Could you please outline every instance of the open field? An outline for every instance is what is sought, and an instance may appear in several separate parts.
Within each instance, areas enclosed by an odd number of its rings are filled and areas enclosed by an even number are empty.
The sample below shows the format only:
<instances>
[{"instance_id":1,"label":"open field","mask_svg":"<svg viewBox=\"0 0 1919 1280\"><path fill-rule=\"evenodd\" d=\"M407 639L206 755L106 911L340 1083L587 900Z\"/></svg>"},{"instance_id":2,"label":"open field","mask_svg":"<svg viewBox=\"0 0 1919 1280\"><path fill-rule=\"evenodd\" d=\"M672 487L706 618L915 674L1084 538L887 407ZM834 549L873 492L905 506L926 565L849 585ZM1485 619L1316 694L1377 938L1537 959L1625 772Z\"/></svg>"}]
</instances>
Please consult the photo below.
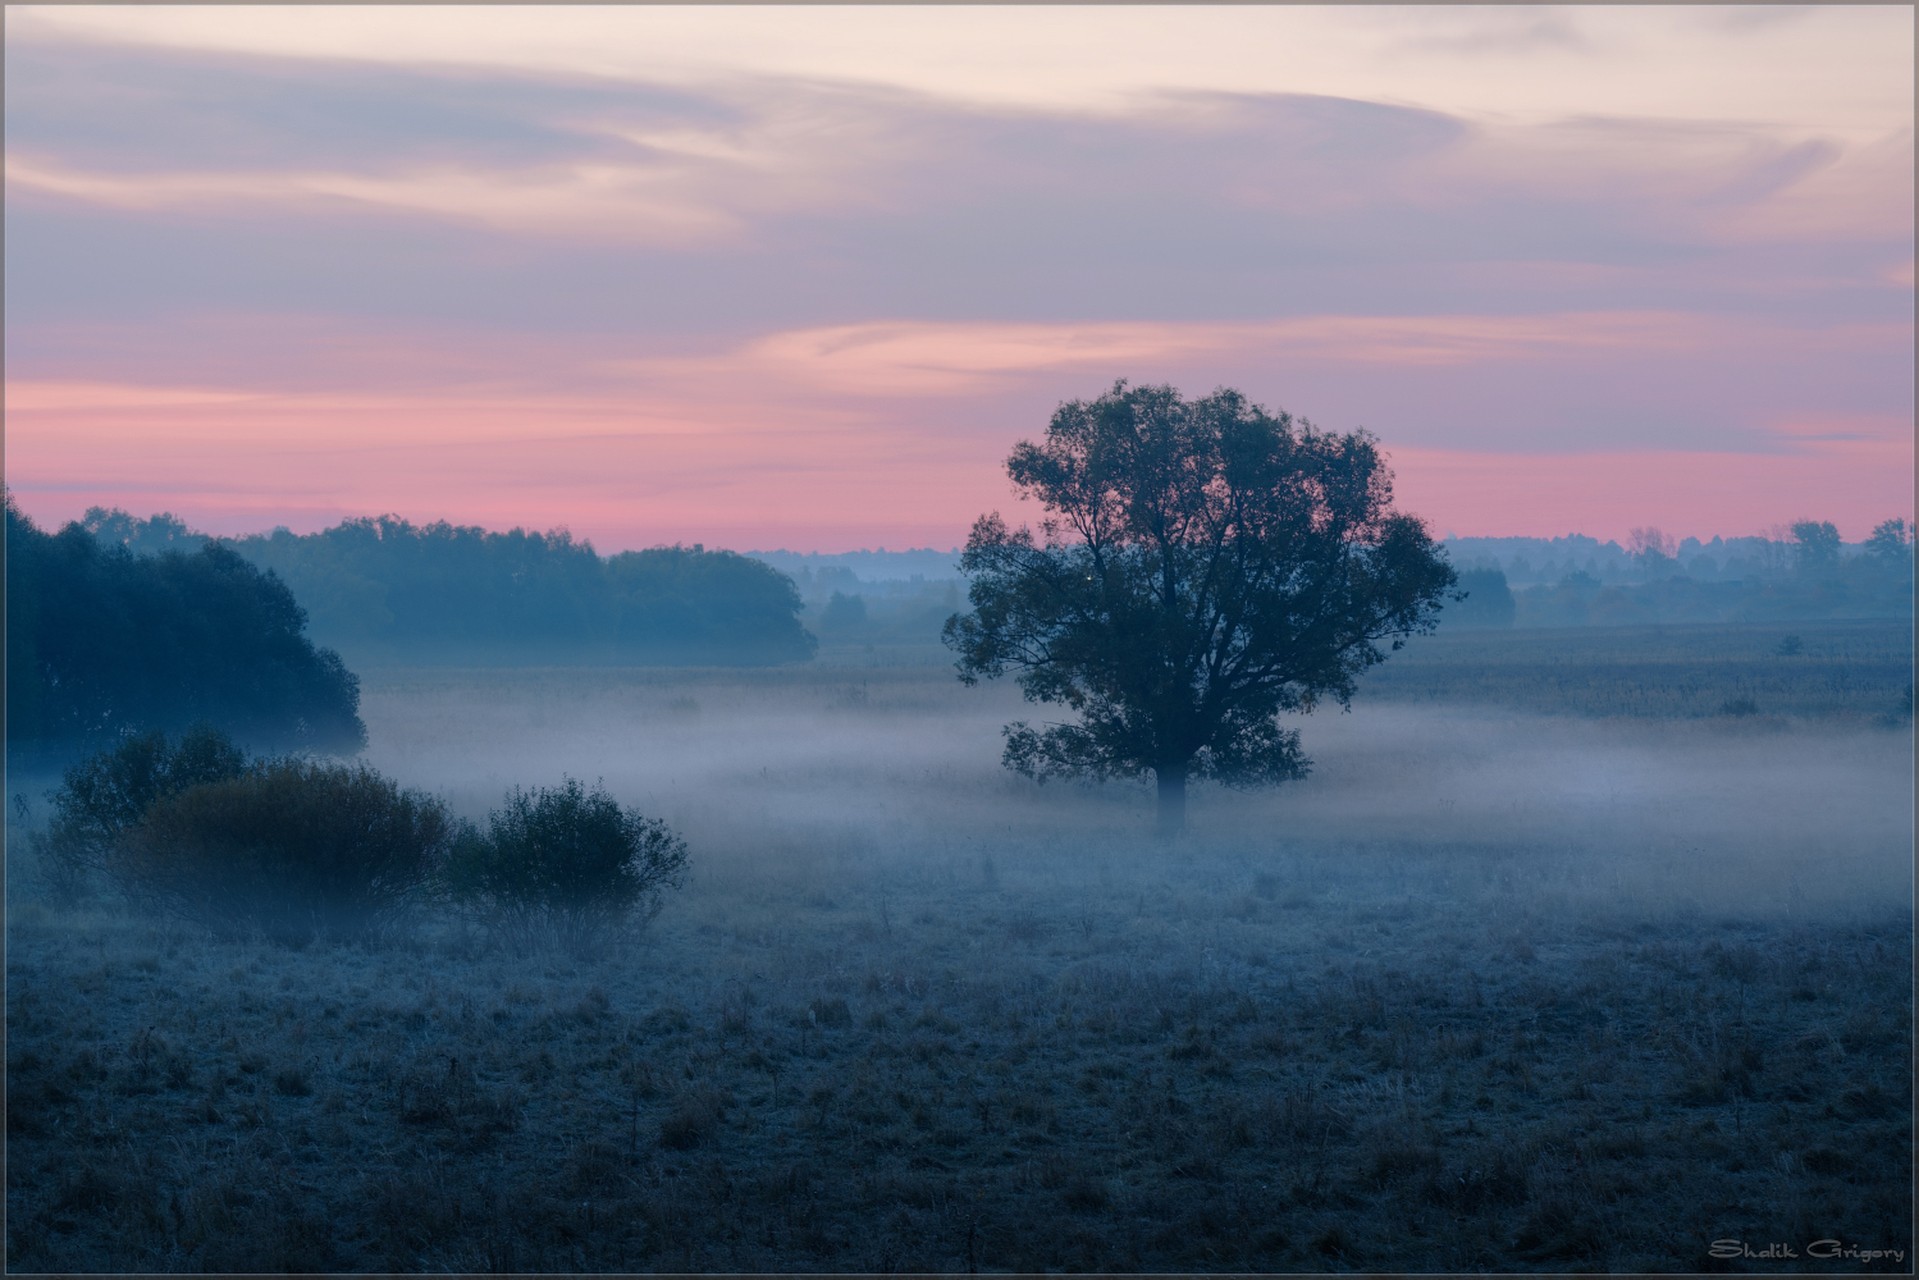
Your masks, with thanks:
<instances>
[{"instance_id":1,"label":"open field","mask_svg":"<svg viewBox=\"0 0 1919 1280\"><path fill-rule=\"evenodd\" d=\"M1571 628L1482 632L1462 631L1421 638L1367 676L1367 691L1371 698L1400 701L1481 702L1545 712L1589 716L1694 717L1722 715L1728 703L1748 702L1741 714L1861 720L1879 719L1899 705L1913 678L1913 630L1910 620L1873 620Z\"/></svg>"},{"instance_id":2,"label":"open field","mask_svg":"<svg viewBox=\"0 0 1919 1280\"><path fill-rule=\"evenodd\" d=\"M1390 661L1352 712L1303 721L1312 777L1268 794L1195 789L1189 833L1171 846L1151 841L1146 787L1037 787L998 769L999 725L1038 712L1005 687L959 688L937 648L845 649L806 667L765 671L383 671L365 678L370 763L478 818L511 785L591 778L688 837L693 875L644 935L601 960L498 955L449 920L380 946L289 951L126 918L109 902L43 902L15 864L8 932L8 1263L13 1270L1773 1270L1912 1270L1912 742L1910 726L1878 723L1910 679L1910 627L1823 625L1783 670L1772 632L1685 628L1594 638L1562 632L1422 641ZM1796 1256L1717 1260L1713 1241L1792 1247ZM1735 695L1760 702L1757 715L1711 714ZM1667 700L1661 674L1706 684Z\"/></svg>"}]
</instances>

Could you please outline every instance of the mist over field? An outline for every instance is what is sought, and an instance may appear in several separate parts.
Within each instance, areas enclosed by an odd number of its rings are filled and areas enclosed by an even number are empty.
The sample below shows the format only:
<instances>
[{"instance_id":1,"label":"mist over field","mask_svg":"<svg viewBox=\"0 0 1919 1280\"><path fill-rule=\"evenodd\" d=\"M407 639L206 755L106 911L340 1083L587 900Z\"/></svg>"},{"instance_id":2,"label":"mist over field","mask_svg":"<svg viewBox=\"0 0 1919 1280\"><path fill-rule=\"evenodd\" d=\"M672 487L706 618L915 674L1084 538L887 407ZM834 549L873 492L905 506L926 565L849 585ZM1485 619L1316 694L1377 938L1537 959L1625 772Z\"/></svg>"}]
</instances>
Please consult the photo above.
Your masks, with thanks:
<instances>
[{"instance_id":1,"label":"mist over field","mask_svg":"<svg viewBox=\"0 0 1919 1280\"><path fill-rule=\"evenodd\" d=\"M1001 725L1033 710L1006 684L962 688L937 645L829 644L814 663L780 668L376 668L362 676L367 764L481 823L512 789L583 778L685 836L688 874L654 921L597 956L498 949L454 915L427 913L384 942L291 949L46 896L10 843L10 1263L17 1268L512 1270L1667 1270L1904 1271L1909 1256L1912 735L1894 715L1911 629L1887 622L1806 627L1805 663L1770 658L1773 629L1611 631L1555 647L1533 633L1413 640L1354 701L1299 720L1314 765L1307 779L1259 792L1196 786L1184 835L1155 839L1148 786L1036 784L1000 767ZM1751 693L1791 712L1679 715L1679 701ZM1700 662L1727 674L1698 688Z\"/></svg>"},{"instance_id":2,"label":"mist over field","mask_svg":"<svg viewBox=\"0 0 1919 1280\"><path fill-rule=\"evenodd\" d=\"M1265 793L1206 788L1180 856L1228 853L1246 861L1337 855L1403 877L1409 852L1423 874L1607 910L1669 911L1677 902L1731 912L1896 911L1909 901L1912 791L1910 739L1854 725L1782 726L1569 718L1460 705L1425 707L1384 703L1302 718L1314 767L1309 779ZM1142 785L1031 784L999 767L1000 725L1027 714L1012 688L961 689L932 651L911 667L828 666L803 673L534 672L515 678L391 672L367 680L364 705L373 744L366 757L386 772L438 790L477 817L514 783L571 776L603 780L620 798L685 830L702 851L703 876L793 875L775 851L804 829L817 841L865 851L833 872L854 899L878 892L873 873L933 878L1010 840L1022 853L1000 858L1002 872L1061 875L1086 861L1165 862L1149 831L1150 789Z\"/></svg>"},{"instance_id":3,"label":"mist over field","mask_svg":"<svg viewBox=\"0 0 1919 1280\"><path fill-rule=\"evenodd\" d=\"M1034 542L982 519L951 577L869 580L824 559L783 569L699 544L605 557L567 536L366 518L313 535L211 540L175 519L104 511L50 534L9 503L9 706L8 1263L19 1270L552 1272L1902 1270L1911 1254L1913 777L1910 529L1895 517L1850 551L1827 522L1762 541L1772 569L1712 593L1676 572L1657 529L1609 586L1582 569L1514 593L1498 566L1456 571L1422 526L1385 514L1351 547L1304 521L1207 566L1208 536L1161 548L1165 572L1209 584L1169 626L1152 551ZM1101 398L1223 417L1261 459L1307 449L1339 492L1379 500L1364 437L1301 436L1226 392L1182 409L1173 389L1120 387ZM1299 509L1261 490L1229 505L1225 473L1188 506L1241 531ZM1001 680L1039 652L1068 665L1066 685ZM1062 406L1047 441L1068 469L1077 403ZM1230 584L1239 555L1290 563ZM1400 641L1363 654L1337 635Z\"/></svg>"}]
</instances>

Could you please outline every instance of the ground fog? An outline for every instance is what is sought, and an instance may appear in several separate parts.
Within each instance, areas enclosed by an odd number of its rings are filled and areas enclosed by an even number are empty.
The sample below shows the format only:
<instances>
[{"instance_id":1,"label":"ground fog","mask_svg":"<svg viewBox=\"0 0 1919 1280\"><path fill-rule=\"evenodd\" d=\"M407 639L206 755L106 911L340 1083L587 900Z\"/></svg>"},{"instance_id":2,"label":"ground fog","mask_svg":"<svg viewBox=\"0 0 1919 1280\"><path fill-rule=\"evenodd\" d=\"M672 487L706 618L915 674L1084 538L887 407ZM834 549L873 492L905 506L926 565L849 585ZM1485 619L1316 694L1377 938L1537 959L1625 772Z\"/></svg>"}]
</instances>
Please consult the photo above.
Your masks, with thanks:
<instances>
[{"instance_id":1,"label":"ground fog","mask_svg":"<svg viewBox=\"0 0 1919 1280\"><path fill-rule=\"evenodd\" d=\"M1913 773L1909 734L1850 723L1563 717L1468 705L1358 704L1300 719L1314 767L1308 780L1262 793L1197 788L1188 835L1168 848L1149 836L1150 793L1146 785L1033 784L1000 768L1000 727L1011 718L1045 718L1008 688L962 688L936 665L899 668L848 666L769 675L545 672L504 683L497 674L394 674L368 687L367 716L382 727L366 757L391 774L440 792L477 817L515 782L602 778L624 800L681 827L701 850L702 880L833 874L839 894L855 901L882 892L890 877L937 882L984 857L1004 871L1066 882L1125 869L1152 882L1180 880L1179 869L1223 859L1278 876L1329 857L1356 879L1375 871L1408 893L1415 867L1479 890L1508 892L1516 908L1576 901L1594 910L1705 911L1763 915L1883 913L1910 900ZM794 846L839 850L828 869Z\"/></svg>"},{"instance_id":2,"label":"ground fog","mask_svg":"<svg viewBox=\"0 0 1919 1280\"><path fill-rule=\"evenodd\" d=\"M1855 716L1593 717L1387 696L1302 721L1312 776L1270 793L1195 789L1185 836L1157 842L1145 786L1036 786L998 767L1001 724L1044 715L1006 687L960 688L939 656L848 649L808 666L768 671L374 671L364 682L369 763L478 819L512 786L591 780L687 837L690 877L646 931L599 958L503 955L455 920L429 919L387 945L286 951L133 918L106 898L72 904L17 897L9 934L9 1262L18 1269L747 1270L1889 1270L1911 1268L1911 730ZM1728 1260L1728 1243L1794 1252Z\"/></svg>"}]
</instances>

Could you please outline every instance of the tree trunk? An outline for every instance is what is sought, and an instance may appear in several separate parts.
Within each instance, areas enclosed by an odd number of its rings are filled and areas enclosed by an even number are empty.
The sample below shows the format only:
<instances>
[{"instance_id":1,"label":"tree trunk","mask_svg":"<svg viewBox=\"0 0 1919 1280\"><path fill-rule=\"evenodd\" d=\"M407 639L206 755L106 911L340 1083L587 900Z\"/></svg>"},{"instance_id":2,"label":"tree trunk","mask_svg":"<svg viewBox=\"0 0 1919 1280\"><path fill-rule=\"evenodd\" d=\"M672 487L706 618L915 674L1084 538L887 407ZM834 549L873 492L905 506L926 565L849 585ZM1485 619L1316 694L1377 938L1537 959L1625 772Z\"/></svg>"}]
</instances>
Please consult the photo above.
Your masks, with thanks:
<instances>
[{"instance_id":1,"label":"tree trunk","mask_svg":"<svg viewBox=\"0 0 1919 1280\"><path fill-rule=\"evenodd\" d=\"M1184 827L1187 772L1185 764L1174 766L1163 766L1156 769L1158 801L1157 816L1157 835L1161 838L1169 838L1180 833Z\"/></svg>"}]
</instances>

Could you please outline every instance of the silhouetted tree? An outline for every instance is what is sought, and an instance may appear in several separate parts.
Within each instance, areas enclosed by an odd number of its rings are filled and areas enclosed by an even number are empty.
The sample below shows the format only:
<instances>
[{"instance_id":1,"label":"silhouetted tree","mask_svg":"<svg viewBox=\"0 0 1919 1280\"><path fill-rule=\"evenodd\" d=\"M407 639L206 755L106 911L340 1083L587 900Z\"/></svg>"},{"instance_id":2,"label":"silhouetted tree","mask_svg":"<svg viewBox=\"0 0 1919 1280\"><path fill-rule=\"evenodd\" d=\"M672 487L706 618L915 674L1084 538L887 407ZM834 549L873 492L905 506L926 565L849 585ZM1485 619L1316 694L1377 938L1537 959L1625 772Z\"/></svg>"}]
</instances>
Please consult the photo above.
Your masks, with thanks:
<instances>
[{"instance_id":1,"label":"silhouetted tree","mask_svg":"<svg viewBox=\"0 0 1919 1280\"><path fill-rule=\"evenodd\" d=\"M255 746L356 750L365 740L358 714L358 682L332 650L315 648L304 634L306 616L284 583L216 543L192 552L137 557L121 545L105 547L80 524L70 524L54 535L44 534L16 510L9 497L6 504L8 744L49 750L108 741L129 733L209 724Z\"/></svg>"},{"instance_id":2,"label":"silhouetted tree","mask_svg":"<svg viewBox=\"0 0 1919 1280\"><path fill-rule=\"evenodd\" d=\"M1865 544L1866 554L1881 565L1910 570L1913 560L1913 529L1903 518L1893 518L1882 522L1873 529Z\"/></svg>"},{"instance_id":3,"label":"silhouetted tree","mask_svg":"<svg viewBox=\"0 0 1919 1280\"><path fill-rule=\"evenodd\" d=\"M1655 527L1636 527L1630 531L1629 545L1634 562L1650 576L1660 576L1670 572L1676 567L1674 540Z\"/></svg>"},{"instance_id":4,"label":"silhouetted tree","mask_svg":"<svg viewBox=\"0 0 1919 1280\"><path fill-rule=\"evenodd\" d=\"M1189 402L1169 387L1119 384L1095 401L1063 404L1041 442L1017 445L1006 466L1017 489L1046 507L1039 538L990 514L976 522L963 555L973 612L951 616L943 630L965 684L1013 669L1029 701L1063 704L1079 715L1077 723L1006 726L1005 764L1028 776L1156 777L1162 833L1182 827L1187 779L1207 776L1234 785L1270 784L1306 774L1297 732L1280 727L1281 713L1310 711L1322 697L1348 703L1359 672L1384 658L1376 642L1431 630L1454 575L1420 520L1392 511L1390 473L1367 433L1330 434L1283 413L1274 417L1229 389Z\"/></svg>"},{"instance_id":5,"label":"silhouetted tree","mask_svg":"<svg viewBox=\"0 0 1919 1280\"><path fill-rule=\"evenodd\" d=\"M1795 566L1801 574L1812 576L1831 574L1838 569L1842 543L1837 527L1830 522L1802 520L1792 523L1791 532L1795 547Z\"/></svg>"}]
</instances>

